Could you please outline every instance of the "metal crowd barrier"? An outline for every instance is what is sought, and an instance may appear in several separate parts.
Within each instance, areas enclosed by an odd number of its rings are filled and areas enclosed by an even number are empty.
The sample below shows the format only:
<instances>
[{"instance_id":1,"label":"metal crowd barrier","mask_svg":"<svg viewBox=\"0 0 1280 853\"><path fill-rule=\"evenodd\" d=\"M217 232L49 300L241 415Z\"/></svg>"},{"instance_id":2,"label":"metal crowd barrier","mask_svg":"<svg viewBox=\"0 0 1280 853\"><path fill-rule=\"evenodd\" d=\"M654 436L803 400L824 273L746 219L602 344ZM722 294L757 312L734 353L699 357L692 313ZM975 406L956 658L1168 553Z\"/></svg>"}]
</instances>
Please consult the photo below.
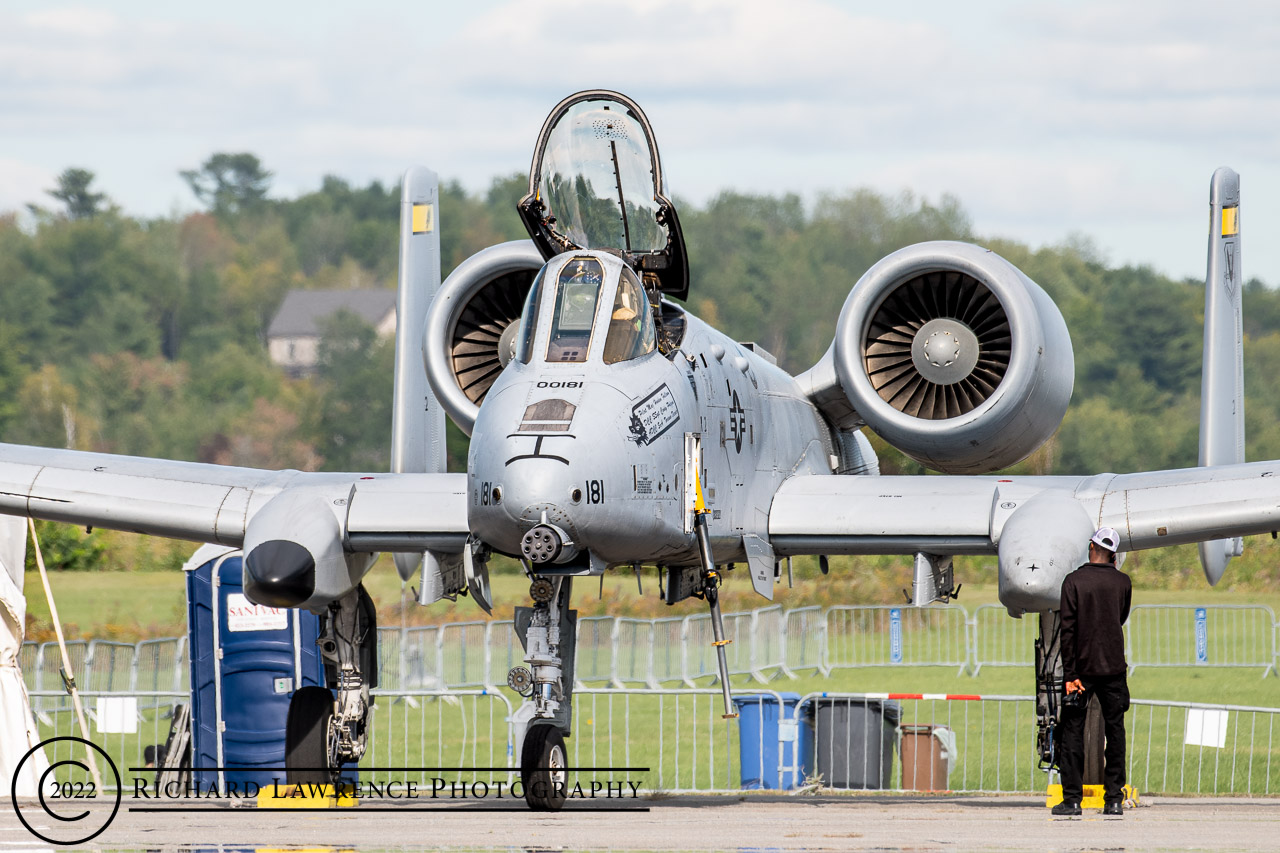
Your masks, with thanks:
<instances>
[{"instance_id":1,"label":"metal crowd barrier","mask_svg":"<svg viewBox=\"0 0 1280 853\"><path fill-rule=\"evenodd\" d=\"M1042 793L1050 779L1035 760L1034 698L1029 696L935 696L916 694L812 693L797 700L770 690L736 690L742 717L722 720L720 691L709 688L619 689L592 687L575 690L571 736L567 742L571 783L633 783L644 793L733 791L765 780L788 787ZM1280 791L1280 708L1134 700L1126 719L1128 781L1143 794L1270 795ZM415 781L422 787L439 777L492 786L515 779L519 762L514 752L513 698L494 690L378 690L361 779L380 783ZM126 693L85 691L82 695L90 721L91 739L110 755L127 790L134 790L134 778L151 779L143 767L145 746L165 742L174 705L190 700L186 692L136 691ZM79 734L73 711L65 707L38 719L41 738ZM113 716L102 703L131 702L140 708L134 723L104 734L104 722ZM62 741L46 754L52 763L83 760L79 745ZM86 781L86 774L66 762L54 770L56 781ZM60 691L32 691L32 703L56 700ZM437 768L467 768L449 774Z\"/></svg>"},{"instance_id":2,"label":"metal crowd barrier","mask_svg":"<svg viewBox=\"0 0 1280 853\"><path fill-rule=\"evenodd\" d=\"M587 682L613 681L613 652L615 640L616 623L613 617L598 616L594 617L579 617L577 624L577 638L575 665L576 671L575 676L578 681ZM521 662L524 654L513 632L511 637L515 643L513 666ZM505 683L506 672L501 672L492 683L498 684Z\"/></svg>"},{"instance_id":3,"label":"metal crowd barrier","mask_svg":"<svg viewBox=\"0 0 1280 853\"><path fill-rule=\"evenodd\" d=\"M1275 615L1271 608L1263 605L1222 605L1201 607L1186 605L1139 605L1132 608L1126 627L1126 655L1131 671L1139 666L1170 667L1200 666L1261 668L1263 676L1276 672Z\"/></svg>"},{"instance_id":4,"label":"metal crowd barrier","mask_svg":"<svg viewBox=\"0 0 1280 853\"><path fill-rule=\"evenodd\" d=\"M822 607L811 606L784 611L782 616L783 626L781 637L782 647L782 672L790 678L798 677L799 672L810 669L821 674L823 670L823 652L826 642L826 622Z\"/></svg>"},{"instance_id":5,"label":"metal crowd barrier","mask_svg":"<svg viewBox=\"0 0 1280 853\"><path fill-rule=\"evenodd\" d=\"M855 711L868 705L898 702L900 716L891 771L885 774L886 787L914 790L948 790L960 792L1040 792L1048 780L1035 759L1035 698L1027 696L945 696L876 694L810 694L797 703L793 718L798 726L810 715L820 753L824 739L819 716L808 710L816 702L848 703ZM1272 708L1134 699L1126 717L1127 779L1140 793L1268 795L1280 789L1280 708ZM835 762L835 774L850 776L856 781L875 777L873 727L863 726L853 738L848 723L838 719L849 747L844 755L862 760L862 765ZM913 730L932 730L946 729L944 753L955 751L946 763L935 762L931 773L906 755L904 734Z\"/></svg>"},{"instance_id":6,"label":"metal crowd barrier","mask_svg":"<svg viewBox=\"0 0 1280 853\"><path fill-rule=\"evenodd\" d=\"M823 670L828 673L836 668L893 666L951 666L963 672L969 664L968 624L967 613L959 606L913 608L884 606L835 606L827 608Z\"/></svg>"},{"instance_id":7,"label":"metal crowd barrier","mask_svg":"<svg viewBox=\"0 0 1280 853\"><path fill-rule=\"evenodd\" d=\"M1280 791L1280 708L1138 700L1133 700L1126 720L1129 782L1142 791L1185 794L1271 794Z\"/></svg>"},{"instance_id":8,"label":"metal crowd barrier","mask_svg":"<svg viewBox=\"0 0 1280 853\"><path fill-rule=\"evenodd\" d=\"M488 656L486 665L488 677L484 685L500 685L505 684L509 672L514 666L523 665L525 653L516 635L513 621L509 620L489 622L487 645Z\"/></svg>"},{"instance_id":9,"label":"metal crowd barrier","mask_svg":"<svg viewBox=\"0 0 1280 853\"><path fill-rule=\"evenodd\" d=\"M570 767L629 768L626 772L612 772L606 769L570 774L570 784L633 782L647 793L681 793L739 790L741 769L740 730L737 721L724 719L720 690L680 688L621 690L602 688L575 689L572 734L566 743ZM766 728L759 725L754 732L754 764L747 773L759 776L779 768L764 766L768 746ZM782 699L776 691L755 689L734 692L740 700L760 697L778 707Z\"/></svg>"},{"instance_id":10,"label":"metal crowd barrier","mask_svg":"<svg viewBox=\"0 0 1280 853\"><path fill-rule=\"evenodd\" d=\"M1033 617L1010 619L1001 605L980 605L972 614L955 604L938 607L846 606L785 610L777 606L725 615L729 674L764 684L782 675L794 678L808 671L826 674L837 668L915 666L947 666L976 675L985 666L1032 666L1038 621ZM588 686L639 687L710 686L718 677L708 614L650 619L602 616L578 619L576 681ZM1130 667L1256 667L1265 675L1276 673L1280 646L1280 627L1271 608L1261 605L1137 605L1124 629ZM525 656L510 620L379 629L379 685L386 690L415 691L500 685ZM72 641L66 644L78 684L88 690L114 692L187 690L190 679L185 637L128 643ZM24 643L19 659L29 691L59 691L61 658L55 643ZM38 714L66 707L66 698L52 694L37 704Z\"/></svg>"},{"instance_id":11,"label":"metal crowd barrier","mask_svg":"<svg viewBox=\"0 0 1280 853\"><path fill-rule=\"evenodd\" d=\"M145 747L166 742L171 725L174 706L191 702L189 692L133 690L111 691L81 690L79 694L85 711L90 740L106 752L119 775L121 790L135 791L134 778L154 781L154 771L135 771L131 769L145 767ZM59 688L28 691L33 708L45 709L35 717L41 740L57 737L81 737L81 732L68 696ZM44 750L50 764L57 764L52 777L58 782L91 782L87 767L86 748L81 743L57 740ZM105 790L113 791L118 789L111 769L94 753Z\"/></svg>"},{"instance_id":12,"label":"metal crowd barrier","mask_svg":"<svg viewBox=\"0 0 1280 853\"><path fill-rule=\"evenodd\" d=\"M376 770L362 770L360 778L365 782L416 782L420 789L430 792L432 778L446 776L438 768L467 768L468 772L454 775L450 780L493 785L500 781L510 782L510 772L498 768L516 768L513 746L512 702L504 692L471 689L427 690L386 690L379 688L372 692L374 703L367 751L361 762L361 768L384 768Z\"/></svg>"},{"instance_id":13,"label":"metal crowd barrier","mask_svg":"<svg viewBox=\"0 0 1280 853\"><path fill-rule=\"evenodd\" d=\"M792 716L793 726L808 726L813 735L814 753L812 782L818 786L859 790L882 789L1002 793L1044 791L1048 780L1035 759L1035 701L1030 696L932 696L924 694L810 693L796 703Z\"/></svg>"},{"instance_id":14,"label":"metal crowd barrier","mask_svg":"<svg viewBox=\"0 0 1280 853\"><path fill-rule=\"evenodd\" d=\"M1039 619L1033 614L1017 619L1011 618L1002 604L986 604L978 606L970 620L970 669L974 676L984 666L1003 667L1007 666L1030 667L1034 665L1034 642L1038 637Z\"/></svg>"}]
</instances>

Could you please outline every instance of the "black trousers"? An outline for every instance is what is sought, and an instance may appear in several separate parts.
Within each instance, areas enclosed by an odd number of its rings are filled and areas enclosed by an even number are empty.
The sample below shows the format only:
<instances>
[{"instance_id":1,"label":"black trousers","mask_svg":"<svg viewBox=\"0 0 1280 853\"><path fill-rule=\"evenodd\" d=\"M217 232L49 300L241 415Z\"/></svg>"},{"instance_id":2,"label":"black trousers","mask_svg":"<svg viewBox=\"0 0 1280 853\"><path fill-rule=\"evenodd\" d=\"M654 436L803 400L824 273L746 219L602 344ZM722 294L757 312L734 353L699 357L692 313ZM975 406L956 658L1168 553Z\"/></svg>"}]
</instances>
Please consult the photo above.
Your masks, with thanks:
<instances>
[{"instance_id":1,"label":"black trousers","mask_svg":"<svg viewBox=\"0 0 1280 853\"><path fill-rule=\"evenodd\" d=\"M1085 700L1096 694L1099 698L1103 720L1105 742L1104 759L1105 763L1104 780L1106 802L1122 802L1122 789L1126 781L1125 759L1126 747L1124 716L1130 705L1126 674L1122 673L1114 676L1081 677L1085 690ZM1063 706L1058 745L1059 762L1064 802L1079 803L1083 795L1083 773L1084 733L1086 710L1083 704L1077 708Z\"/></svg>"}]
</instances>

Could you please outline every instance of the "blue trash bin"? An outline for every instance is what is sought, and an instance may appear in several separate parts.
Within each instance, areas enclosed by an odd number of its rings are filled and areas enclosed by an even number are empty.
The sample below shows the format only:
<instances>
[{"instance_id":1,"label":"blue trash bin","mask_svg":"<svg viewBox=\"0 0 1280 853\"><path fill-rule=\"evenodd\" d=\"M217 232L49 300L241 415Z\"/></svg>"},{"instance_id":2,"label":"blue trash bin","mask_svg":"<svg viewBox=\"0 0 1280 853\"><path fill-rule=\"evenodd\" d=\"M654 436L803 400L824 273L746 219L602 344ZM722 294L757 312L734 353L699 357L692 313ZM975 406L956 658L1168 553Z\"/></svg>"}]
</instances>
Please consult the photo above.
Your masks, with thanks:
<instances>
[{"instance_id":1,"label":"blue trash bin","mask_svg":"<svg viewBox=\"0 0 1280 853\"><path fill-rule=\"evenodd\" d=\"M805 777L800 758L812 753L812 727L803 719L795 726L795 708L801 697L798 693L781 693L782 713L774 696L767 694L736 696L733 700L738 713L740 754L740 781L742 789L789 789L802 786ZM781 746L781 770L779 759Z\"/></svg>"}]
</instances>

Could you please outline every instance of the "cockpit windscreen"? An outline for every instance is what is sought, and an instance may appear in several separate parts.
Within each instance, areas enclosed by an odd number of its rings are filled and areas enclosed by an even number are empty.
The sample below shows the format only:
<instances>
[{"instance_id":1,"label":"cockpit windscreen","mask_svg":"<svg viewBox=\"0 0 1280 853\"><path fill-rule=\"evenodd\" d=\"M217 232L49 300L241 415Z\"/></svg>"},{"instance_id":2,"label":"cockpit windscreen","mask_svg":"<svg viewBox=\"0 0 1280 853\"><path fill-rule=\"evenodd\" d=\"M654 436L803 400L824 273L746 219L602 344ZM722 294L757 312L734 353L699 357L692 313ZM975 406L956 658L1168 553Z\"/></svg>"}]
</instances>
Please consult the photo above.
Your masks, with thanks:
<instances>
[{"instance_id":1,"label":"cockpit windscreen","mask_svg":"<svg viewBox=\"0 0 1280 853\"><path fill-rule=\"evenodd\" d=\"M565 264L559 275L546 358L548 362L585 362L590 344L597 304L604 276L602 266L595 258L573 258Z\"/></svg>"},{"instance_id":2,"label":"cockpit windscreen","mask_svg":"<svg viewBox=\"0 0 1280 853\"><path fill-rule=\"evenodd\" d=\"M607 365L633 359L653 351L656 345L655 327L649 303L637 276L627 266L621 272L614 304L611 311L609 328L602 358Z\"/></svg>"}]
</instances>

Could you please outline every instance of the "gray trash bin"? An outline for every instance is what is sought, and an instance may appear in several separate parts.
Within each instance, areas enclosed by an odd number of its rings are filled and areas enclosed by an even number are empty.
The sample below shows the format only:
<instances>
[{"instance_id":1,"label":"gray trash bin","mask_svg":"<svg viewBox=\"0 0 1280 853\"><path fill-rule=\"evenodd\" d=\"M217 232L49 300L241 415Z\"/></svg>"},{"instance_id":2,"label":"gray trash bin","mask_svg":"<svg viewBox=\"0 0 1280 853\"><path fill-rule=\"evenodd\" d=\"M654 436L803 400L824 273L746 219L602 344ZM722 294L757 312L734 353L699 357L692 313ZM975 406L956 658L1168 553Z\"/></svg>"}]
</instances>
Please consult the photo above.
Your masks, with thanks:
<instances>
[{"instance_id":1,"label":"gray trash bin","mask_svg":"<svg viewBox=\"0 0 1280 853\"><path fill-rule=\"evenodd\" d=\"M820 697L813 702L814 753L806 766L806 772L820 775L826 787L845 789L889 789L901 710L900 703L891 700Z\"/></svg>"}]
</instances>

